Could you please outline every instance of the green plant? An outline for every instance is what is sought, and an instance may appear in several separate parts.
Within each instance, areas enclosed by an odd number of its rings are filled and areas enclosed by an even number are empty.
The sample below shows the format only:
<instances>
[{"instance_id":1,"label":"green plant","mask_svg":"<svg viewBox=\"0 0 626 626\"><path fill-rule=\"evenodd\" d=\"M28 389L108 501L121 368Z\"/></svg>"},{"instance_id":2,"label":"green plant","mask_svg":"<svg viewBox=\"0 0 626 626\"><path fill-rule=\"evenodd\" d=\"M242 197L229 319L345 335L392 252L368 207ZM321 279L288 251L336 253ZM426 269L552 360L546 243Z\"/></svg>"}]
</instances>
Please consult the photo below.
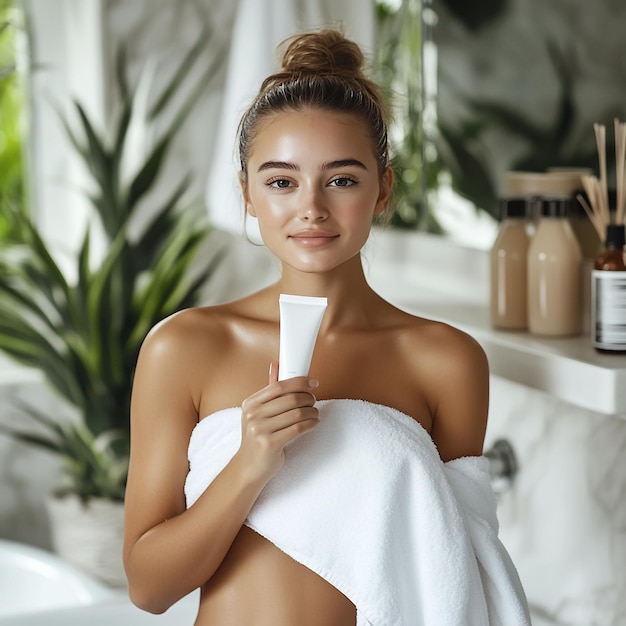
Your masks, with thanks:
<instances>
[{"instance_id":1,"label":"green plant","mask_svg":"<svg viewBox=\"0 0 626 626\"><path fill-rule=\"evenodd\" d=\"M431 232L442 232L440 227L429 210L426 192L437 187L439 164L437 160L427 160L425 146L427 139L425 135L423 122L424 102L422 55L422 3L418 0L403 0L397 7L383 2L377 2L377 58L378 80L393 105L393 122L390 131L391 164L395 172L394 193L393 199L395 210L390 225L400 228L411 229L417 228Z\"/></svg>"},{"instance_id":2,"label":"green plant","mask_svg":"<svg viewBox=\"0 0 626 626\"><path fill-rule=\"evenodd\" d=\"M22 145L24 97L16 67L16 38L19 27L19 13L13 0L0 0L0 243L8 239L12 236L9 207L17 207L26 211L24 175L22 164Z\"/></svg>"},{"instance_id":3,"label":"green plant","mask_svg":"<svg viewBox=\"0 0 626 626\"><path fill-rule=\"evenodd\" d=\"M62 419L29 406L21 407L39 429L8 428L15 438L57 453L63 460L65 491L75 493L84 500L97 496L121 501L124 493L129 445L129 403L134 368L142 341L151 326L175 311L195 304L199 288L219 261L216 254L200 263L197 254L210 229L184 200L190 179L186 175L164 201L157 202L149 192L154 189L174 138L220 62L219 54L202 74L182 104L175 105L178 88L198 61L208 39L206 31L191 49L142 121L151 127L163 127L163 118L170 120L129 182L124 184L122 165L132 120L138 115L137 90L128 87L124 48L118 53L117 82L121 106L112 126L110 142L97 130L79 102L74 103L81 133L74 131L67 119L62 118L70 140L94 181L89 197L106 240L106 253L96 264L92 259L92 235L88 227L75 260L76 281L67 280L34 223L21 211L11 211L19 241L6 247L0 254L0 349L18 362L40 369L49 385L75 409L76 419Z\"/></svg>"}]
</instances>

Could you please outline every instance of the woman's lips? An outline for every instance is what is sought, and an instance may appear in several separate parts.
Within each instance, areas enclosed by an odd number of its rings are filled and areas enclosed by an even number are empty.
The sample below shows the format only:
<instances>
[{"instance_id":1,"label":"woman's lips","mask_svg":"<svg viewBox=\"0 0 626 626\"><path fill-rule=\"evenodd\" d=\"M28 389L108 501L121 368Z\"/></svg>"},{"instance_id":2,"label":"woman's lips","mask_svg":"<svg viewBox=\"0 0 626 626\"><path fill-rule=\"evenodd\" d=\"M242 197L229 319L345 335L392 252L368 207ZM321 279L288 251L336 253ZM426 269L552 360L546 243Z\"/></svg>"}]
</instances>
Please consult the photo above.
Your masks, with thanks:
<instances>
[{"instance_id":1,"label":"woman's lips","mask_svg":"<svg viewBox=\"0 0 626 626\"><path fill-rule=\"evenodd\" d=\"M290 238L296 243L304 247L322 247L329 244L339 236L330 232L316 231L303 231L291 235Z\"/></svg>"}]
</instances>

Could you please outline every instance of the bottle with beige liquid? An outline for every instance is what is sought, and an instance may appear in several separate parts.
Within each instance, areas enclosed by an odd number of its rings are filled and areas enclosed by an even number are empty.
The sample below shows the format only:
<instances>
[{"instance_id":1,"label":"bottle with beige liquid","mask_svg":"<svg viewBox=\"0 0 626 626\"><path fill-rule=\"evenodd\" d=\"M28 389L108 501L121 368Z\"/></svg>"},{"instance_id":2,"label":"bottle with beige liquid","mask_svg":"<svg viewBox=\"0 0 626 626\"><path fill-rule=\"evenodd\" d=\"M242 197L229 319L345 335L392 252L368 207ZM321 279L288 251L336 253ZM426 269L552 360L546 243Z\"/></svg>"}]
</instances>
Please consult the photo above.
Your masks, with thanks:
<instances>
[{"instance_id":1,"label":"bottle with beige liquid","mask_svg":"<svg viewBox=\"0 0 626 626\"><path fill-rule=\"evenodd\" d=\"M525 330L527 326L527 257L529 245L529 239L527 231L527 219L529 215L530 201L526 198L503 198L500 202L500 215L501 219L499 231L490 253L490 318L492 327L505 330Z\"/></svg>"},{"instance_id":2,"label":"bottle with beige liquid","mask_svg":"<svg viewBox=\"0 0 626 626\"><path fill-rule=\"evenodd\" d=\"M528 254L528 329L531 334L547 336L573 336L581 333L582 307L582 282L581 277L582 257L581 250L567 218L571 202L569 198L541 198L540 203L540 215L535 233L530 244Z\"/></svg>"}]
</instances>

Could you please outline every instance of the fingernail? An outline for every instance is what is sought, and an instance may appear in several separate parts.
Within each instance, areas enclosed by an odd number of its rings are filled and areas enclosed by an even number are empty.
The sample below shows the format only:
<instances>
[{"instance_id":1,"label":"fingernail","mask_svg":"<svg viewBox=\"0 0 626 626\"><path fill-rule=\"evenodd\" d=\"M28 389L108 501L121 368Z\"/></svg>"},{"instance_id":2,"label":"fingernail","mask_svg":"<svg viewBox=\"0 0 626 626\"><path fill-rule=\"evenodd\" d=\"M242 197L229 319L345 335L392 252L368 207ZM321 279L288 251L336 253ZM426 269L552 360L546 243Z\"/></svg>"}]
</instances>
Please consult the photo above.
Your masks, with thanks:
<instances>
[{"instance_id":1,"label":"fingernail","mask_svg":"<svg viewBox=\"0 0 626 626\"><path fill-rule=\"evenodd\" d=\"M313 379L309 379L308 382L308 386L312 388L314 388L318 387L319 384L317 380Z\"/></svg>"}]
</instances>

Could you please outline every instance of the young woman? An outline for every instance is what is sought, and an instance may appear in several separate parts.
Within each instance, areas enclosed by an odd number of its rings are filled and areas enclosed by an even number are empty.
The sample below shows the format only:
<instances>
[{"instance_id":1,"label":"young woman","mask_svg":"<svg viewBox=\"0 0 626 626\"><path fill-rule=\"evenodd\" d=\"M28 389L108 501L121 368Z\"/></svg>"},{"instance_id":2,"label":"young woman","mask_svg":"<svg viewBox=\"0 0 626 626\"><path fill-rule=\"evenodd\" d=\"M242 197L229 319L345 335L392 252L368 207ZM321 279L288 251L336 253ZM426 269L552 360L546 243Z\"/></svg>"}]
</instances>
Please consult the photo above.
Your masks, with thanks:
<instances>
[{"instance_id":1,"label":"young woman","mask_svg":"<svg viewBox=\"0 0 626 626\"><path fill-rule=\"evenodd\" d=\"M197 626L354 626L356 622L397 626L427 623L437 626L453 622L393 617L366 598L365 587L385 568L398 569L402 576L389 595L420 597L418 588L401 588L412 575L402 557L396 564L384 553L358 583L359 573L343 574L352 566L341 551L357 550L365 558L355 529L344 542L337 539L343 530L341 493L349 500L362 484L369 499L368 464L349 450L368 427L392 423L427 449L424 455L415 450L409 456L435 456L428 463L443 476L443 464L457 458L481 456L488 409L488 365L483 351L471 337L449 326L409 315L380 298L366 282L360 255L375 217L388 211L394 176L388 162L387 113L377 87L363 75L363 56L358 47L333 30L295 36L285 48L282 71L266 79L258 95L242 119L239 136L240 178L247 214L257 218L264 243L282 264L279 282L245 298L221 305L183 311L163 321L146 337L137 366L132 405L132 451L126 503L125 563L131 599L141 608L158 614L196 588L202 588ZM315 348L309 376L278 381L280 293L327 297L328 303ZM382 475L396 453L386 443L367 458L382 460L378 473ZM292 481L292 495L271 496L271 487L284 479ZM269 532L252 519L259 506L267 513ZM354 513L363 532L370 512L345 510L346 517ZM332 473L333 463L341 463L353 484ZM440 533L447 532L439 514L432 516L432 526ZM273 531L293 533L289 541L271 540ZM285 503L285 512L268 513L274 499ZM399 509L413 497L410 486L397 501ZM329 547L321 543L327 522L338 526L329 532ZM309 494L307 485L319 475L325 482ZM409 440L391 430L390 446ZM203 486L190 498L190 483L200 478ZM379 490L383 495L399 481L393 478ZM327 501L326 487L339 493L337 500ZM374 531L362 541L381 544ZM292 540L313 546L287 548ZM317 452L319 438L327 437L324 450ZM341 436L331 429L345 423ZM406 476L408 459L397 474ZM481 622L469 616L463 626ZM414 545L399 543L409 554ZM396 513L382 510L385 520ZM309 457L309 466L297 465Z\"/></svg>"}]
</instances>

